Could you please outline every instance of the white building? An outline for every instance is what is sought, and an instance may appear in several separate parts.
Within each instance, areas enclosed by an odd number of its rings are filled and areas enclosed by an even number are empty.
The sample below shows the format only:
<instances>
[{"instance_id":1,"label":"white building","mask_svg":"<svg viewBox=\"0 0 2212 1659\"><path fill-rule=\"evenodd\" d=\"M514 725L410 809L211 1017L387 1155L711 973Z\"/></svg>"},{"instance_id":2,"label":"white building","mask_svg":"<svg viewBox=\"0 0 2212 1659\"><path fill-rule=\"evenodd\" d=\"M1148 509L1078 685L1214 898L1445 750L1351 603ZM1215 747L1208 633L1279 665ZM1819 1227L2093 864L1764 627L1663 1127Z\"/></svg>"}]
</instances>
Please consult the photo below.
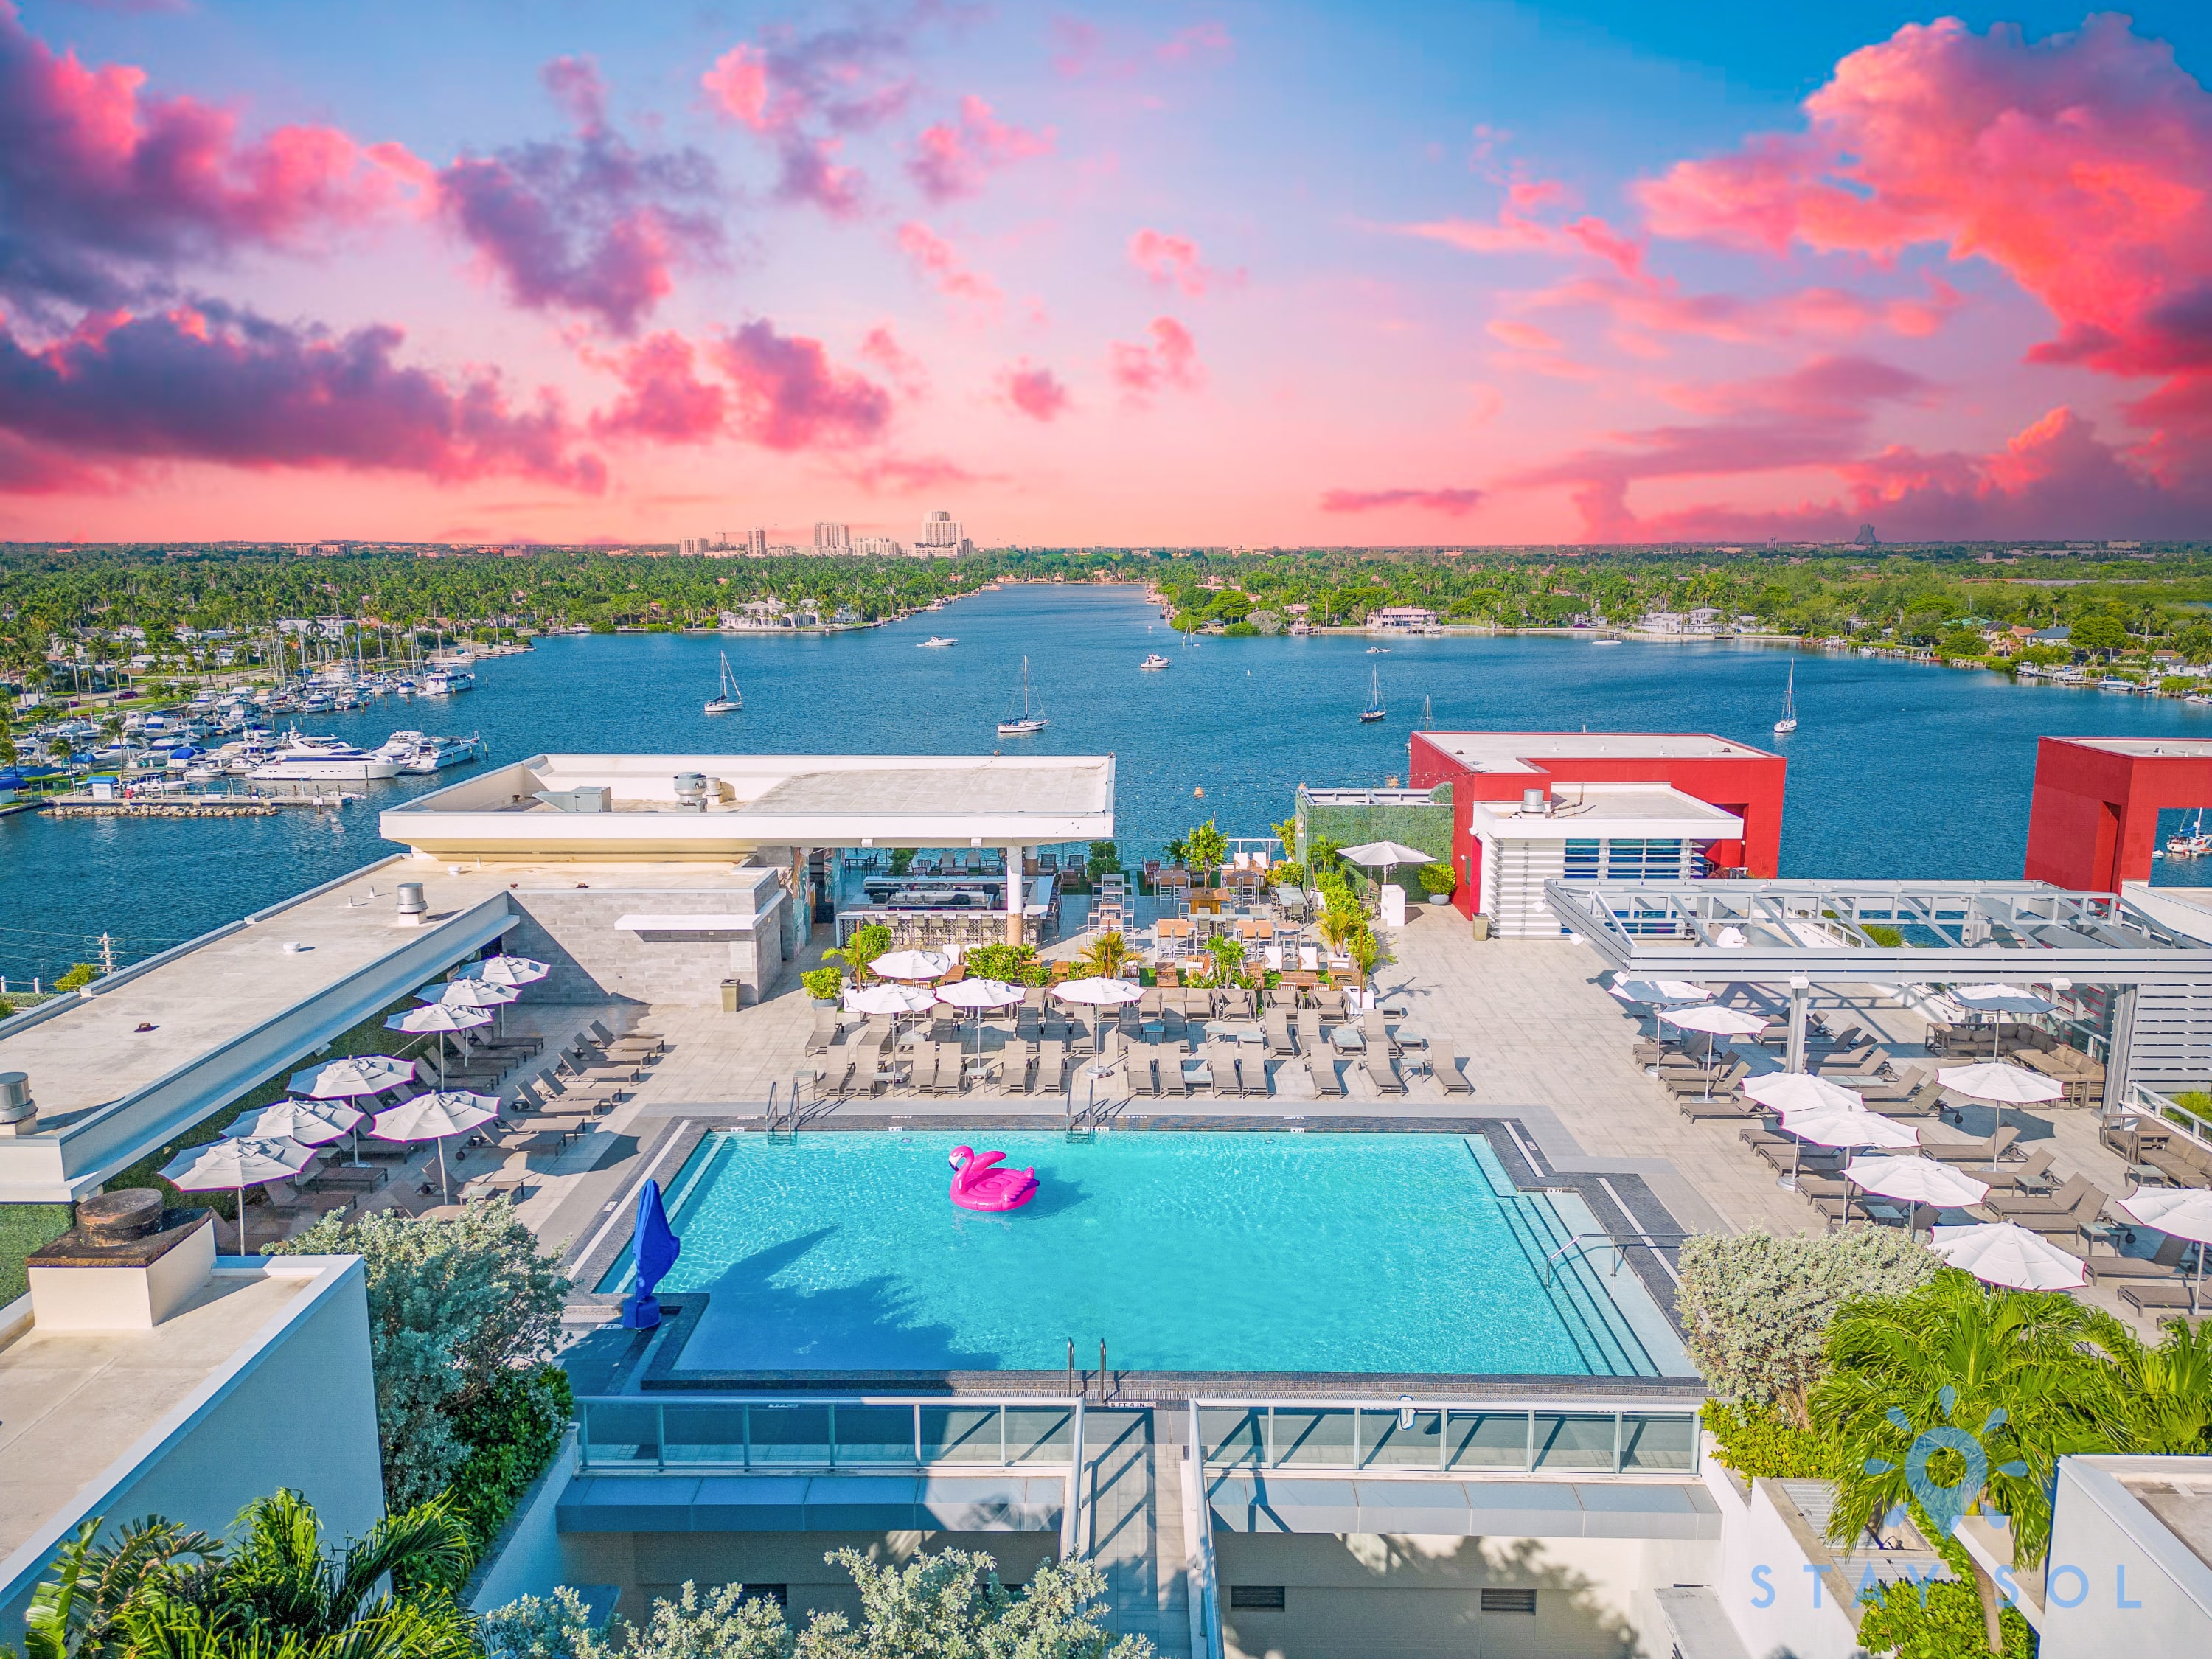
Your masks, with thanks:
<instances>
[{"instance_id":1,"label":"white building","mask_svg":"<svg viewBox=\"0 0 2212 1659\"><path fill-rule=\"evenodd\" d=\"M813 527L813 545L816 551L824 553L852 551L852 539L848 526L843 523L817 521Z\"/></svg>"},{"instance_id":2,"label":"white building","mask_svg":"<svg viewBox=\"0 0 2212 1659\"><path fill-rule=\"evenodd\" d=\"M906 550L893 538L878 536L860 538L856 544L856 552L867 556L900 556Z\"/></svg>"},{"instance_id":3,"label":"white building","mask_svg":"<svg viewBox=\"0 0 2212 1659\"><path fill-rule=\"evenodd\" d=\"M959 522L952 520L948 513L941 509L932 512L924 523L916 544L917 552L948 554L957 550L963 539L963 526Z\"/></svg>"},{"instance_id":4,"label":"white building","mask_svg":"<svg viewBox=\"0 0 2212 1659\"><path fill-rule=\"evenodd\" d=\"M746 533L745 551L749 556L763 557L768 556L769 549L767 532L764 529L752 529Z\"/></svg>"}]
</instances>

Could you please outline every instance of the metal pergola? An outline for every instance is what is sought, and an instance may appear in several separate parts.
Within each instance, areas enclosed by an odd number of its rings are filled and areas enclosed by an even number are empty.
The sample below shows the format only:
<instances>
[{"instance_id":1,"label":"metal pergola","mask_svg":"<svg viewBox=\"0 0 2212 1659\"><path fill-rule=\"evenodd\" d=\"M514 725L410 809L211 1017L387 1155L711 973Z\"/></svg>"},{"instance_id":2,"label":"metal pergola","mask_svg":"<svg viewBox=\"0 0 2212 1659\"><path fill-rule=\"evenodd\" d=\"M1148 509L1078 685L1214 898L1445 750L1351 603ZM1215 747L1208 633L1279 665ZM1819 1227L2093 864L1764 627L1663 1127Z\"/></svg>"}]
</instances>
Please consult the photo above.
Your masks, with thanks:
<instances>
[{"instance_id":1,"label":"metal pergola","mask_svg":"<svg viewBox=\"0 0 2212 1659\"><path fill-rule=\"evenodd\" d=\"M1820 880L1636 882L1553 881L1545 889L1552 913L1611 966L1631 977L1735 981L1788 986L1792 992L1790 1046L1792 1070L1802 1065L1805 993L1811 985L2067 981L2115 987L2110 1075L2124 1078L2137 987L2151 983L2212 988L2212 950L2110 894L2069 891L2028 881L1943 882Z\"/></svg>"}]
</instances>

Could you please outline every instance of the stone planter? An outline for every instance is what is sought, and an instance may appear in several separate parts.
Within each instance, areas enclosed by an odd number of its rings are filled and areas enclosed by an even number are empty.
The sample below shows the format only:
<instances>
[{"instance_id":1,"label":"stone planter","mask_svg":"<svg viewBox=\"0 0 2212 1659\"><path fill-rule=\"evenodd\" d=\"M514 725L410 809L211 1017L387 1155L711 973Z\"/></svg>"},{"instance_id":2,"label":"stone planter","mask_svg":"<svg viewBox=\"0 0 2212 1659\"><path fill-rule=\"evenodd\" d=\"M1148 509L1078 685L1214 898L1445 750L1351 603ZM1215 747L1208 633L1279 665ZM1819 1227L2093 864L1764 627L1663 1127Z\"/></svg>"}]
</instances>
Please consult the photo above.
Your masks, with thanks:
<instances>
[{"instance_id":1,"label":"stone planter","mask_svg":"<svg viewBox=\"0 0 2212 1659\"><path fill-rule=\"evenodd\" d=\"M1426 898L1426 902L1432 906L1445 906L1450 903L1452 896L1449 893L1429 894Z\"/></svg>"}]
</instances>

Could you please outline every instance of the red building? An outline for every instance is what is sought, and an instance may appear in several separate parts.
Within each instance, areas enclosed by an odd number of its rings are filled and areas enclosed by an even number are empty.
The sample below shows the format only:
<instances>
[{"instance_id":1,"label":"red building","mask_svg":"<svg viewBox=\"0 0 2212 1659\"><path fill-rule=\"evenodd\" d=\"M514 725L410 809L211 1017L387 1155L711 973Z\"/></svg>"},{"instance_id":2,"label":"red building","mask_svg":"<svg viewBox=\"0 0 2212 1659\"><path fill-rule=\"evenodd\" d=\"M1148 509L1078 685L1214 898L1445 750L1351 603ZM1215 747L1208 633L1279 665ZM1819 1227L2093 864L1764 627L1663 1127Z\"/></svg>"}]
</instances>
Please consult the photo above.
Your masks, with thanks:
<instances>
[{"instance_id":1,"label":"red building","mask_svg":"<svg viewBox=\"0 0 2212 1659\"><path fill-rule=\"evenodd\" d=\"M2039 739L2025 867L2025 876L2073 890L2118 893L2124 881L2148 881L2157 844L2158 814L2165 808L2212 809L2212 739L2045 737Z\"/></svg>"},{"instance_id":2,"label":"red building","mask_svg":"<svg viewBox=\"0 0 2212 1659\"><path fill-rule=\"evenodd\" d=\"M1552 878L1680 880L1714 868L1741 869L1754 878L1777 876L1787 763L1782 757L1706 733L1464 733L1416 732L1410 738L1409 783L1416 789L1452 784L1454 866L1461 879L1452 902L1463 914L1485 913L1503 936L1542 936L1559 932L1542 899L1542 884Z\"/></svg>"}]
</instances>

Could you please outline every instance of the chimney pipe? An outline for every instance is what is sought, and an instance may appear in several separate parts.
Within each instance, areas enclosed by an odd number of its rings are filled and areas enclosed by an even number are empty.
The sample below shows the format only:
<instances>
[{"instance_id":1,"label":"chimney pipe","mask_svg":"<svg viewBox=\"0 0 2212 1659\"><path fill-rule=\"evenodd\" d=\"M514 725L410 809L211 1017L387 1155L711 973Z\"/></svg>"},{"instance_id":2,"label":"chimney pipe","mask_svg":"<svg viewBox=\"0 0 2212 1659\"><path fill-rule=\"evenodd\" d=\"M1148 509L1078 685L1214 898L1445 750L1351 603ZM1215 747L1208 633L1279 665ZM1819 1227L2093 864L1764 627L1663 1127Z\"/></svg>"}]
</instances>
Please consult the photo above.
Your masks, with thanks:
<instances>
[{"instance_id":1,"label":"chimney pipe","mask_svg":"<svg viewBox=\"0 0 2212 1659\"><path fill-rule=\"evenodd\" d=\"M422 925L427 916L428 907L425 897L424 884L419 882L401 882L397 887L397 925L404 927L418 927Z\"/></svg>"}]
</instances>

